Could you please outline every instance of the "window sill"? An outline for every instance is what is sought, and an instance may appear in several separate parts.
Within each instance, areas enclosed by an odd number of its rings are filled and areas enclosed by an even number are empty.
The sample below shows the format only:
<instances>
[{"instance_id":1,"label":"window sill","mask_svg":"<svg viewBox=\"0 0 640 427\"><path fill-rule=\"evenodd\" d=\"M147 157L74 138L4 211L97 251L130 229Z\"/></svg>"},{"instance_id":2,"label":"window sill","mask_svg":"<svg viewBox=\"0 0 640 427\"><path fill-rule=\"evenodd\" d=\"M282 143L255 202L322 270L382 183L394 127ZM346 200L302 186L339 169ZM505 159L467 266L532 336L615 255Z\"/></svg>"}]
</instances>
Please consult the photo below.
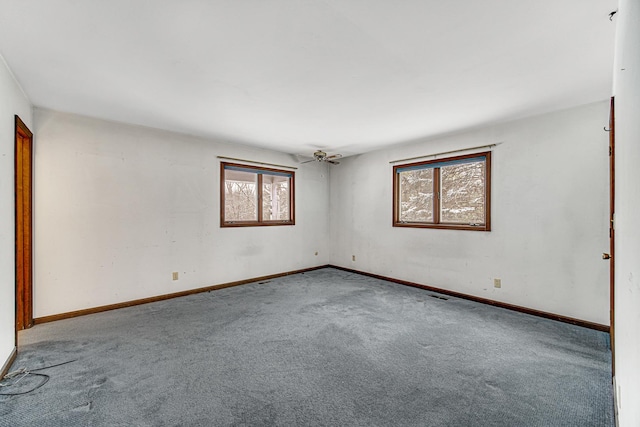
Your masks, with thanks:
<instances>
[{"instance_id":1,"label":"window sill","mask_svg":"<svg viewBox=\"0 0 640 427\"><path fill-rule=\"evenodd\" d=\"M268 222L225 222L220 224L221 228L246 227L251 227L274 226L290 226L295 225L295 221L272 221Z\"/></svg>"},{"instance_id":2,"label":"window sill","mask_svg":"<svg viewBox=\"0 0 640 427\"><path fill-rule=\"evenodd\" d=\"M443 229L456 230L479 231L491 231L490 225L486 224L479 225L453 224L439 224L419 223L401 222L392 223L394 227L413 228L422 228Z\"/></svg>"}]
</instances>

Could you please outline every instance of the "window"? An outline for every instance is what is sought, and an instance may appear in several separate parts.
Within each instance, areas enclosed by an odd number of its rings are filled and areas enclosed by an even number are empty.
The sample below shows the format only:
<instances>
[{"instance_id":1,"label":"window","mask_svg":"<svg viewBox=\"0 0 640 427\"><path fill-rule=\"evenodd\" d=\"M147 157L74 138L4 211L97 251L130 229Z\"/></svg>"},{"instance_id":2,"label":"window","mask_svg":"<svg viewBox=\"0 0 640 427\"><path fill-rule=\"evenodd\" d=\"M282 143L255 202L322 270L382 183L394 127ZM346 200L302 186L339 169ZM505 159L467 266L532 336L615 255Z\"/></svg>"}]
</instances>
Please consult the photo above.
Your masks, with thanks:
<instances>
[{"instance_id":1,"label":"window","mask_svg":"<svg viewBox=\"0 0 640 427\"><path fill-rule=\"evenodd\" d=\"M244 165L221 162L221 227L289 225L294 225L294 172L290 171L263 168Z\"/></svg>"},{"instance_id":2,"label":"window","mask_svg":"<svg viewBox=\"0 0 640 427\"><path fill-rule=\"evenodd\" d=\"M407 227L439 228L490 231L490 152L474 154L395 166L393 171L394 187L393 226Z\"/></svg>"}]
</instances>

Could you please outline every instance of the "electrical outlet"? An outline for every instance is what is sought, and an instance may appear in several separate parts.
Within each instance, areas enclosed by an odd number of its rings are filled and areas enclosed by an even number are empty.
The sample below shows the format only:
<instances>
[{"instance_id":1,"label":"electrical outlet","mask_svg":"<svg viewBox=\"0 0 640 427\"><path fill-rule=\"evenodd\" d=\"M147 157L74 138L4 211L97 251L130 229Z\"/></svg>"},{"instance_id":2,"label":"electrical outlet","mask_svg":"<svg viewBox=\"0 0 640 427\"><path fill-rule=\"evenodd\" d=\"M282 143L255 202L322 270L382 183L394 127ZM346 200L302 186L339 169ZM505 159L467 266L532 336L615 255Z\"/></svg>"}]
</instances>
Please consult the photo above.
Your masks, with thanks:
<instances>
[{"instance_id":1,"label":"electrical outlet","mask_svg":"<svg viewBox=\"0 0 640 427\"><path fill-rule=\"evenodd\" d=\"M501 279L499 278L494 278L494 287L497 288L501 288Z\"/></svg>"},{"instance_id":2,"label":"electrical outlet","mask_svg":"<svg viewBox=\"0 0 640 427\"><path fill-rule=\"evenodd\" d=\"M172 280L176 281L176 279L177 281L179 276L178 272L173 272L172 275Z\"/></svg>"},{"instance_id":3,"label":"electrical outlet","mask_svg":"<svg viewBox=\"0 0 640 427\"><path fill-rule=\"evenodd\" d=\"M354 255L352 255L352 261L356 262L354 261L356 261L356 256Z\"/></svg>"}]
</instances>

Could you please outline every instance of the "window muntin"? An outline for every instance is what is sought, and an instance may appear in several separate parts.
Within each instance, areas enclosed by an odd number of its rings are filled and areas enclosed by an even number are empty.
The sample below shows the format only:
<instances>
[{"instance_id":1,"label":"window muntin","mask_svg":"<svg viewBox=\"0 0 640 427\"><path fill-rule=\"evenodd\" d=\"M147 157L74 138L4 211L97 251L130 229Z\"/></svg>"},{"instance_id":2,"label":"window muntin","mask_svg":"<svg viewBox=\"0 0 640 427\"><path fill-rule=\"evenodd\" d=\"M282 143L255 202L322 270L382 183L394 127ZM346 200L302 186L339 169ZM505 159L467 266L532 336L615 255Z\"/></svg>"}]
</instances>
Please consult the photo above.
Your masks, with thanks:
<instances>
[{"instance_id":1,"label":"window muntin","mask_svg":"<svg viewBox=\"0 0 640 427\"><path fill-rule=\"evenodd\" d=\"M393 226L437 228L468 229L490 231L490 152L480 153L396 166L394 168L394 197Z\"/></svg>"},{"instance_id":2,"label":"window muntin","mask_svg":"<svg viewBox=\"0 0 640 427\"><path fill-rule=\"evenodd\" d=\"M293 225L294 221L294 172L290 171L262 168L251 166L221 162L221 227L238 226Z\"/></svg>"}]
</instances>

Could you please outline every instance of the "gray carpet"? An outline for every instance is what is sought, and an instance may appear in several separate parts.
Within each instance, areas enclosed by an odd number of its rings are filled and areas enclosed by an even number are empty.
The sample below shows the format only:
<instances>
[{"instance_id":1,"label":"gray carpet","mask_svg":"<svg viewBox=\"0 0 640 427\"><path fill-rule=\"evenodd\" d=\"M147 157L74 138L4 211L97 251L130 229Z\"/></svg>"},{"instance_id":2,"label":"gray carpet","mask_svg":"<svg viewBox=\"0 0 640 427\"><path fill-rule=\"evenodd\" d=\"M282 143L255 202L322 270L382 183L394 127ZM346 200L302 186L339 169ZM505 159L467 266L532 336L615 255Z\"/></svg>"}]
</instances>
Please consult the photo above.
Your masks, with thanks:
<instances>
[{"instance_id":1,"label":"gray carpet","mask_svg":"<svg viewBox=\"0 0 640 427\"><path fill-rule=\"evenodd\" d=\"M303 274L155 303L39 325L20 334L19 356L12 368L36 369L72 360L76 361L34 372L51 376L49 382L29 394L0 397L0 426L270 426L321 425L332 426L613 426L613 413L608 334L454 298L433 298L434 293L328 268ZM43 378L30 375L14 386L0 388L0 392L27 391Z\"/></svg>"}]
</instances>

